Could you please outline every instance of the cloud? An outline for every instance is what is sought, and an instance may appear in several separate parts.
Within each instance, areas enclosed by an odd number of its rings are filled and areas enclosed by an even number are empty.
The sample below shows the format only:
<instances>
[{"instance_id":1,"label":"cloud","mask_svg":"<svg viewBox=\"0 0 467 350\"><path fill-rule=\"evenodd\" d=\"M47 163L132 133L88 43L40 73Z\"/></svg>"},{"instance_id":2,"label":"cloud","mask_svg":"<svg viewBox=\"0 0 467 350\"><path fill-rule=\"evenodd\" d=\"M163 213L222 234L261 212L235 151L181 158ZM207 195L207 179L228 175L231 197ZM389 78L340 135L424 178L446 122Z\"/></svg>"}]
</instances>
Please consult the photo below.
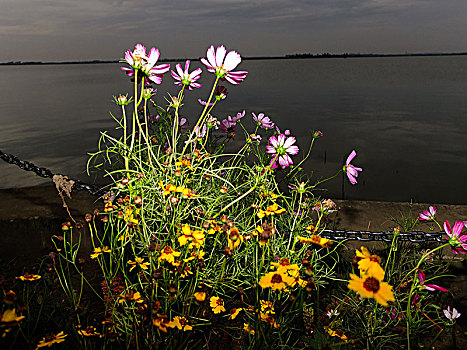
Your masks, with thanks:
<instances>
[{"instance_id":1,"label":"cloud","mask_svg":"<svg viewBox=\"0 0 467 350\"><path fill-rule=\"evenodd\" d=\"M196 55L211 43L230 43L250 54L282 54L314 47L317 51L328 50L345 51L351 46L358 50L365 51L365 44L368 49L389 52L403 46L409 48L413 43L429 52L435 43L438 48L458 47L465 50L467 45L465 33L467 29L467 0L452 0L445 2L434 0L286 0L84 0L3 0L0 15L0 60L45 58L68 59L113 57L138 41L142 41L150 45L160 45L169 51L169 56ZM20 54L29 51L30 56L18 58Z\"/></svg>"}]
</instances>

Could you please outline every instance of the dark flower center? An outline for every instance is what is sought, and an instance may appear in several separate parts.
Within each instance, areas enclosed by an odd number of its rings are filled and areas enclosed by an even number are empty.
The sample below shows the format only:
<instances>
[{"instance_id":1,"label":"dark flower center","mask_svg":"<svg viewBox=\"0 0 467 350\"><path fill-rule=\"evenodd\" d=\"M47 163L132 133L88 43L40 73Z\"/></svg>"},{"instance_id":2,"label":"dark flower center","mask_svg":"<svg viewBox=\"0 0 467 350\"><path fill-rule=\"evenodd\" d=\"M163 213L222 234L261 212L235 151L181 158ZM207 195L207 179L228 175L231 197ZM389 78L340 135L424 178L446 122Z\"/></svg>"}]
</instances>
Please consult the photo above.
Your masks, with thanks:
<instances>
[{"instance_id":1,"label":"dark flower center","mask_svg":"<svg viewBox=\"0 0 467 350\"><path fill-rule=\"evenodd\" d=\"M378 292L380 288L380 284L379 280L373 277L369 277L364 281L363 285L365 289L374 293Z\"/></svg>"},{"instance_id":2,"label":"dark flower center","mask_svg":"<svg viewBox=\"0 0 467 350\"><path fill-rule=\"evenodd\" d=\"M271 283L280 283L282 282L282 278L280 274L274 274L271 279Z\"/></svg>"}]
</instances>

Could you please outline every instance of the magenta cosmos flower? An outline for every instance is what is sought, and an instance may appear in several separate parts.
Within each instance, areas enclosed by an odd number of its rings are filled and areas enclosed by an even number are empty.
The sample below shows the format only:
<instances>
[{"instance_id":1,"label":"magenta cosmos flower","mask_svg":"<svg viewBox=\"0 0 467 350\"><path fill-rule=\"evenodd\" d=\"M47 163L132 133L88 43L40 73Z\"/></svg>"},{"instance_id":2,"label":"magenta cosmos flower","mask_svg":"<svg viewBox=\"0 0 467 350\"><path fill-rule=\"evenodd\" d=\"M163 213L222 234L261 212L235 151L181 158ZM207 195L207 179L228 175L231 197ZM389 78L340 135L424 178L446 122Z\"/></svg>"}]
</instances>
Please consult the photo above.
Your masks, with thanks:
<instances>
[{"instance_id":1,"label":"magenta cosmos flower","mask_svg":"<svg viewBox=\"0 0 467 350\"><path fill-rule=\"evenodd\" d=\"M241 56L237 52L233 51L227 52L224 46L218 46L215 52L214 47L215 46L211 46L207 51L207 58L201 58L201 62L206 66L208 71L214 74L223 80L224 79L233 84L238 84L244 80L249 72L243 71L231 71L236 68L241 61Z\"/></svg>"},{"instance_id":2,"label":"magenta cosmos flower","mask_svg":"<svg viewBox=\"0 0 467 350\"><path fill-rule=\"evenodd\" d=\"M351 184L356 184L357 182L356 178L358 177L358 171L362 171L362 168L359 168L352 165L350 163L356 155L356 151L354 150L353 150L346 160L346 164L344 165L343 170L347 175Z\"/></svg>"},{"instance_id":3,"label":"magenta cosmos flower","mask_svg":"<svg viewBox=\"0 0 467 350\"><path fill-rule=\"evenodd\" d=\"M171 70L172 77L176 80L173 84L180 86L187 86L188 89L191 90L194 88L199 88L203 85L195 82L199 79L202 72L201 68L197 68L197 69L190 73L188 71L190 63L190 60L187 60L185 64L185 68L183 71L180 64L177 64L176 67L177 72Z\"/></svg>"},{"instance_id":4,"label":"magenta cosmos flower","mask_svg":"<svg viewBox=\"0 0 467 350\"><path fill-rule=\"evenodd\" d=\"M166 64L156 65L160 55L159 49L151 48L148 56L146 53L146 47L140 44L137 44L134 51L127 50L125 54L125 59L121 62L125 62L132 68L122 67L120 68L128 75L126 76L134 77L136 71L139 71L138 76L138 82L143 78L147 78L145 82L147 86L151 83L160 84L162 81L163 74L170 70L170 65Z\"/></svg>"},{"instance_id":5,"label":"magenta cosmos flower","mask_svg":"<svg viewBox=\"0 0 467 350\"><path fill-rule=\"evenodd\" d=\"M274 123L270 120L271 119L263 114L265 113L261 113L256 116L256 114L252 112L253 118L253 119L257 124L260 127L264 129L269 129L274 127Z\"/></svg>"},{"instance_id":6,"label":"magenta cosmos flower","mask_svg":"<svg viewBox=\"0 0 467 350\"><path fill-rule=\"evenodd\" d=\"M435 219L436 209L436 207L432 206L430 206L428 210L424 210L423 212L419 213L419 218L417 218L421 221L431 221Z\"/></svg>"},{"instance_id":7,"label":"magenta cosmos flower","mask_svg":"<svg viewBox=\"0 0 467 350\"><path fill-rule=\"evenodd\" d=\"M417 273L420 284L421 285L423 289L425 289L429 291L433 291L438 290L443 292L447 292L449 290L445 288L434 284L426 284L424 283L426 279L424 272L420 269L417 269Z\"/></svg>"},{"instance_id":8,"label":"magenta cosmos flower","mask_svg":"<svg viewBox=\"0 0 467 350\"><path fill-rule=\"evenodd\" d=\"M444 229L447 235L447 238L451 247L453 253L457 254L461 253L463 254L467 254L467 232L462 232L465 224L461 221L456 221L452 229L448 221L446 220L444 223Z\"/></svg>"},{"instance_id":9,"label":"magenta cosmos flower","mask_svg":"<svg viewBox=\"0 0 467 350\"><path fill-rule=\"evenodd\" d=\"M289 155L295 155L300 151L297 145L293 145L296 141L295 137L287 137L283 134L276 136L274 135L269 138L270 145L266 145L266 152L272 154L271 165L271 169L274 169L278 167L277 162L282 169L283 169L293 164L293 162Z\"/></svg>"}]
</instances>

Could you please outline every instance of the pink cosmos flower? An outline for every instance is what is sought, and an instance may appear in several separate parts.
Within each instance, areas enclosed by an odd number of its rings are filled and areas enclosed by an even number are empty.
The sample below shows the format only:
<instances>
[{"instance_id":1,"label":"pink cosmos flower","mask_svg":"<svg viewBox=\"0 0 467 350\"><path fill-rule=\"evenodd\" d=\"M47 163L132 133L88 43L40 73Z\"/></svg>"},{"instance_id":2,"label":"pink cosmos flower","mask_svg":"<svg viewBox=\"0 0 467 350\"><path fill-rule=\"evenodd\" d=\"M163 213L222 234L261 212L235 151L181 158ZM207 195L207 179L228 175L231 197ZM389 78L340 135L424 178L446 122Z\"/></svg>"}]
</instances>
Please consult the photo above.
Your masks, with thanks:
<instances>
[{"instance_id":1,"label":"pink cosmos flower","mask_svg":"<svg viewBox=\"0 0 467 350\"><path fill-rule=\"evenodd\" d=\"M230 116L227 117L227 118L221 121L219 127L221 132L226 134L230 137L234 137L235 135L236 128L237 122Z\"/></svg>"},{"instance_id":2,"label":"pink cosmos flower","mask_svg":"<svg viewBox=\"0 0 467 350\"><path fill-rule=\"evenodd\" d=\"M201 105L206 106L208 104L207 101L204 101L199 98L198 101ZM213 103L209 103L209 107L213 106L215 104Z\"/></svg>"},{"instance_id":3,"label":"pink cosmos flower","mask_svg":"<svg viewBox=\"0 0 467 350\"><path fill-rule=\"evenodd\" d=\"M458 312L456 308L453 308L452 311L452 313L449 305L448 308L443 310L444 314L445 314L446 318L452 322L456 319L460 317L461 315L462 314Z\"/></svg>"},{"instance_id":4,"label":"pink cosmos flower","mask_svg":"<svg viewBox=\"0 0 467 350\"><path fill-rule=\"evenodd\" d=\"M202 139L206 134L207 130L207 125L205 124L203 124L201 128L200 126L195 127L194 132L198 140Z\"/></svg>"},{"instance_id":5,"label":"pink cosmos flower","mask_svg":"<svg viewBox=\"0 0 467 350\"><path fill-rule=\"evenodd\" d=\"M232 120L236 122L241 119L245 116L245 110L242 111L244 112L238 112L236 117L231 118Z\"/></svg>"},{"instance_id":6,"label":"pink cosmos flower","mask_svg":"<svg viewBox=\"0 0 467 350\"><path fill-rule=\"evenodd\" d=\"M452 252L456 254L462 253L463 254L467 254L467 232L461 232L464 228L464 222L460 221L456 221L452 229L447 219L444 223L444 229L447 235L447 238L451 247Z\"/></svg>"},{"instance_id":7,"label":"pink cosmos flower","mask_svg":"<svg viewBox=\"0 0 467 350\"><path fill-rule=\"evenodd\" d=\"M343 170L347 175L351 184L356 184L357 182L356 178L358 177L358 171L362 171L362 168L359 168L352 165L350 163L356 155L356 151L354 150L353 150L346 160L346 164L344 165Z\"/></svg>"},{"instance_id":8,"label":"pink cosmos flower","mask_svg":"<svg viewBox=\"0 0 467 350\"><path fill-rule=\"evenodd\" d=\"M293 145L296 141L295 137L287 137L283 134L276 136L274 135L269 138L270 145L266 145L266 152L272 154L271 165L271 169L274 169L278 167L277 162L278 162L280 167L283 169L293 164L293 162L289 155L295 155L300 151L297 145Z\"/></svg>"},{"instance_id":9,"label":"pink cosmos flower","mask_svg":"<svg viewBox=\"0 0 467 350\"><path fill-rule=\"evenodd\" d=\"M429 291L433 291L438 290L443 292L447 292L448 291L446 288L433 284L426 284L424 283L426 278L424 273L421 269L417 269L417 273L420 284L421 285L423 289L427 289Z\"/></svg>"},{"instance_id":10,"label":"pink cosmos flower","mask_svg":"<svg viewBox=\"0 0 467 350\"><path fill-rule=\"evenodd\" d=\"M424 210L423 212L419 213L419 221L431 221L435 219L436 209L436 207L432 206L430 206L428 210Z\"/></svg>"},{"instance_id":11,"label":"pink cosmos flower","mask_svg":"<svg viewBox=\"0 0 467 350\"><path fill-rule=\"evenodd\" d=\"M264 129L269 129L274 127L274 123L270 120L271 119L263 114L265 113L261 113L256 116L256 114L252 112L253 118L253 119L257 124L260 127Z\"/></svg>"},{"instance_id":12,"label":"pink cosmos flower","mask_svg":"<svg viewBox=\"0 0 467 350\"><path fill-rule=\"evenodd\" d=\"M206 66L208 71L214 74L224 80L224 79L233 84L238 84L244 80L249 72L243 71L231 71L236 68L241 61L241 56L237 52L233 51L227 52L224 46L218 46L215 52L214 46L210 45L212 46L207 50L207 58L201 58L201 62Z\"/></svg>"},{"instance_id":13,"label":"pink cosmos flower","mask_svg":"<svg viewBox=\"0 0 467 350\"><path fill-rule=\"evenodd\" d=\"M183 71L180 64L177 64L176 67L177 72L171 70L172 77L176 80L174 83L176 85L181 86L185 85L190 91L194 88L199 88L203 85L195 82L199 79L202 72L201 68L197 68L197 69L190 73L188 71L190 63L190 60L187 60L185 64L185 68Z\"/></svg>"},{"instance_id":14,"label":"pink cosmos flower","mask_svg":"<svg viewBox=\"0 0 467 350\"><path fill-rule=\"evenodd\" d=\"M146 47L140 44L137 44L134 51L127 50L125 54L125 58L123 62L126 62L132 68L120 67L128 76L133 77L135 76L135 71L139 71L143 74L138 73L138 82L143 77L147 78L145 84L148 85L151 83L160 84L162 81L163 74L170 70L170 64L163 64L155 66L160 56L159 49L151 48L148 56L146 53Z\"/></svg>"}]
</instances>

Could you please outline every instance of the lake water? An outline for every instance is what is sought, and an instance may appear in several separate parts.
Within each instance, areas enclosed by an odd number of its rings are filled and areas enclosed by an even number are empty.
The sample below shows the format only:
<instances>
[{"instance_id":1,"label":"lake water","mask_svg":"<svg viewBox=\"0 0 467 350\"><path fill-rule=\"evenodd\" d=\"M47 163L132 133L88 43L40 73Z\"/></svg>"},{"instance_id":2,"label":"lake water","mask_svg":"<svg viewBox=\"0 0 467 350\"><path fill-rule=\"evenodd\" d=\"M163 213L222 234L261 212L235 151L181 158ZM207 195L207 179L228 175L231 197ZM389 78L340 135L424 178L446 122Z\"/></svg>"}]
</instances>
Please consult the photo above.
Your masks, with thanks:
<instances>
[{"instance_id":1,"label":"lake water","mask_svg":"<svg viewBox=\"0 0 467 350\"><path fill-rule=\"evenodd\" d=\"M359 153L352 164L365 168L354 187L341 176L323 186L329 190L320 194L325 197L353 199L467 204L467 56L446 57L413 57L244 61L239 69L250 71L247 79L237 87L224 83L229 90L228 98L217 106L212 114L222 119L245 109L249 119L252 113L264 112L283 129L290 129L302 148L307 146L314 130L321 130L325 136L317 140L306 169L317 180L335 173L353 148ZM96 150L100 130L111 129L116 125L108 112L119 113L112 101L112 95L129 92L132 86L117 64L79 65L0 66L0 150L60 173L89 182L85 172L87 153ZM14 166L0 162L0 188L22 187L51 183ZM186 98L186 113L192 121L202 107L195 101L199 98L206 98L213 76L205 72L202 76L203 89L189 93ZM161 104L166 90L176 95L177 89L168 73L156 99ZM297 164L303 152L293 158Z\"/></svg>"}]
</instances>

